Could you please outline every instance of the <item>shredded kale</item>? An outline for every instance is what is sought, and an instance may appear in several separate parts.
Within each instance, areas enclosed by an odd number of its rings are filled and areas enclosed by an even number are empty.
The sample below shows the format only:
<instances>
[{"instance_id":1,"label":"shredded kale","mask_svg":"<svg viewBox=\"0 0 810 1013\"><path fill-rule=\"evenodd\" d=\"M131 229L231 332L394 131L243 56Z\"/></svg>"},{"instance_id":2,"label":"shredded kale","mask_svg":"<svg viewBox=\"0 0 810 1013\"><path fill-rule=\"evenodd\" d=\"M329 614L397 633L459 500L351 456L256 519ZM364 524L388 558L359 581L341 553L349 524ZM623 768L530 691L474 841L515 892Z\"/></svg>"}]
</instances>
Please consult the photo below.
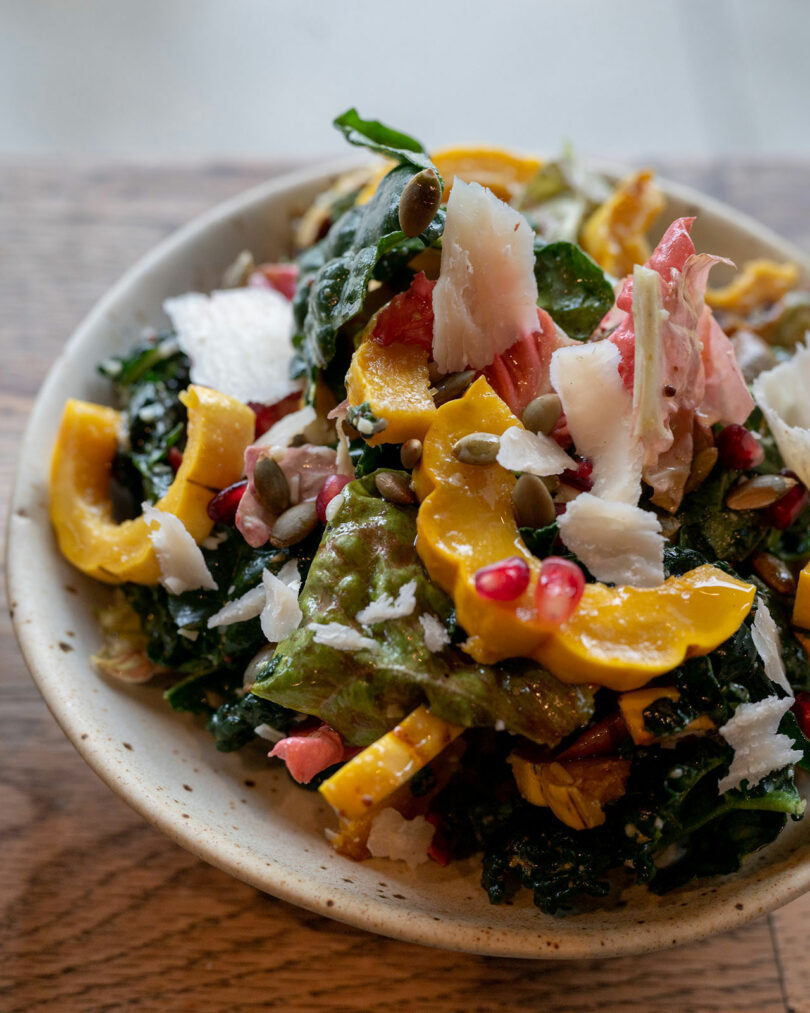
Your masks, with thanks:
<instances>
[{"instance_id":1,"label":"shredded kale","mask_svg":"<svg viewBox=\"0 0 810 1013\"><path fill-rule=\"evenodd\" d=\"M287 733L298 716L294 712L263 699L251 693L247 693L244 697L230 700L221 705L212 715L207 724L207 728L214 738L217 749L224 752L228 752L240 749L255 737L255 727L266 724L280 732Z\"/></svg>"}]
</instances>

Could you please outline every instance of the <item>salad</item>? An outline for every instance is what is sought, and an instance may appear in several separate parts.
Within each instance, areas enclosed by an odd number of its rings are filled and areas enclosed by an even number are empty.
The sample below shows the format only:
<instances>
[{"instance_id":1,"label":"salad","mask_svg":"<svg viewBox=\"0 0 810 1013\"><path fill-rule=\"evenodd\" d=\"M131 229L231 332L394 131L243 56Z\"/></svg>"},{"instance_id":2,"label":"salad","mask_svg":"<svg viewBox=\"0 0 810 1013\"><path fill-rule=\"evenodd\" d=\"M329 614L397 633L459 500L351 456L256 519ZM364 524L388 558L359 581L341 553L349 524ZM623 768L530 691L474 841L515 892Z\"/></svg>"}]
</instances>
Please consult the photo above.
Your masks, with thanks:
<instances>
[{"instance_id":1,"label":"salad","mask_svg":"<svg viewBox=\"0 0 810 1013\"><path fill-rule=\"evenodd\" d=\"M810 405L809 296L793 263L749 261L726 286L709 288L709 271L725 258L695 250L690 217L666 222L654 247L647 236L666 203L646 169L613 184L581 167L570 153L550 162L495 149L456 148L429 155L415 139L349 111L334 122L348 140L382 158L337 180L296 223L296 255L286 263L257 263L247 250L230 266L217 292L178 294L163 306L171 326L99 365L116 408L71 399L65 407L50 470L51 517L62 553L78 569L112 587L94 665L105 678L157 684L173 709L200 714L220 751L260 746L302 786L320 791L337 815L326 835L346 858L447 863L480 853L483 889L498 904L525 886L543 912L576 911L637 882L663 893L696 878L731 873L805 811L796 780L810 765Z\"/></svg>"}]
</instances>

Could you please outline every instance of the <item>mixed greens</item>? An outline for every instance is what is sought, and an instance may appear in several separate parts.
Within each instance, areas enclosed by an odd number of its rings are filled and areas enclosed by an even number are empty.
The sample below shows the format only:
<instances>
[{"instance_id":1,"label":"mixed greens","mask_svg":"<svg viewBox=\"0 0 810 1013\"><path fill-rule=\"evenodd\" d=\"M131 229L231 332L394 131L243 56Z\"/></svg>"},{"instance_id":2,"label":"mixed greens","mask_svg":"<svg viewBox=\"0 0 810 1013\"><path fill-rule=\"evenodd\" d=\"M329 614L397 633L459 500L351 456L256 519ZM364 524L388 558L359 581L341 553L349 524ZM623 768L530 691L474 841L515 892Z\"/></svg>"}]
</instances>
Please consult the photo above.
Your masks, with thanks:
<instances>
[{"instance_id":1,"label":"mixed greens","mask_svg":"<svg viewBox=\"0 0 810 1013\"><path fill-rule=\"evenodd\" d=\"M795 429L801 417L764 396L759 377L792 355L804 297L795 266L755 262L725 289L705 289L712 258L694 252L687 218L673 223L654 250L645 235L664 203L646 171L613 185L580 169L570 153L554 164L488 149L456 149L431 157L415 139L350 111L334 121L347 140L387 160L338 182L302 219L294 261L248 269L239 287L194 304L208 336L231 310L242 348L214 382L201 368L206 350L166 305L174 327L102 366L120 411L71 401L63 422L52 473L52 515L64 554L84 571L119 588L101 623L106 637L96 665L109 678L162 681L171 707L200 714L220 750L268 745L297 781L318 786L340 815L336 848L351 857L430 858L442 864L480 851L483 889L498 904L525 886L544 912L576 911L637 881L663 893L698 877L729 874L804 811L796 770L809 767L810 515L802 453L773 429L774 413ZM254 376L264 345L246 332L272 310L290 331L289 380L280 397L262 397ZM403 854L382 831L382 815L421 831L427 854Z\"/></svg>"}]
</instances>

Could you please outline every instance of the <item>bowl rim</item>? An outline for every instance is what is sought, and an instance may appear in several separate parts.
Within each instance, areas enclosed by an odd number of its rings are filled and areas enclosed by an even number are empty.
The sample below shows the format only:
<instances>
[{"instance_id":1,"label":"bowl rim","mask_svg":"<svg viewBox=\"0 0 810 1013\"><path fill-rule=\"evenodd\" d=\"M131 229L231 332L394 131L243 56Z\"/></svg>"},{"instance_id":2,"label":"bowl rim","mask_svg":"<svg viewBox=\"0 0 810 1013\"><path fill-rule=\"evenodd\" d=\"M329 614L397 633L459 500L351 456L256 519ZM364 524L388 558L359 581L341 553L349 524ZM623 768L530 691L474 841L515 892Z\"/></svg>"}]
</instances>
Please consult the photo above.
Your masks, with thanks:
<instances>
[{"instance_id":1,"label":"bowl rim","mask_svg":"<svg viewBox=\"0 0 810 1013\"><path fill-rule=\"evenodd\" d=\"M303 908L365 930L402 940L483 955L540 958L582 959L643 953L700 940L711 934L729 930L794 899L810 889L810 860L779 868L764 879L743 883L735 899L745 902L742 912L731 902L714 910L658 925L648 924L622 926L621 933L595 947L593 934L584 933L580 942L567 936L563 947L552 948L553 933L544 932L542 949L536 937L526 938L514 928L490 930L469 922L455 922L454 939L447 941L448 922L437 923L430 914L404 910L381 898L359 902L348 889L335 886L328 904L322 887L289 866L280 875L275 869L254 869L224 840L198 836L180 814L152 802L136 779L114 772L104 747L81 737L78 716L61 695L51 691L40 670L50 662L34 623L22 623L19 608L13 608L12 621L20 647L33 680L60 728L92 770L142 817L199 858L254 887ZM27 450L40 426L45 404L59 386L62 365L126 293L172 253L199 239L212 228L238 215L250 214L270 198L318 184L325 187L335 176L365 163L355 156L315 164L271 178L220 203L171 233L142 256L105 292L74 331L51 366L39 390L21 442L6 527L6 585L9 604L26 596L20 589L25 563L21 542L11 535L26 479ZM753 218L687 186L658 178L657 184L668 197L691 205L743 230L793 260L810 276L810 256ZM615 179L628 170L611 162L592 160L587 164Z\"/></svg>"}]
</instances>

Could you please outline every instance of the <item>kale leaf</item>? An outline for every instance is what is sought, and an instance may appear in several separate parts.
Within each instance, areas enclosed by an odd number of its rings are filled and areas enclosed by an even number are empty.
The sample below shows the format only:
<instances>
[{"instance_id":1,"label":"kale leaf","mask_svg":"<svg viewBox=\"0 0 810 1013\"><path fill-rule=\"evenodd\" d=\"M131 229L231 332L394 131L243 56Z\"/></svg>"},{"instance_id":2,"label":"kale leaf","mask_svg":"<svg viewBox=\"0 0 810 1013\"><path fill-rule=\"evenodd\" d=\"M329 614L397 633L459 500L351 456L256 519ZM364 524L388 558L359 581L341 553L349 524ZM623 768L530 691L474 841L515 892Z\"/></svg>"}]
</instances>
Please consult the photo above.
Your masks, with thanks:
<instances>
[{"instance_id":1,"label":"kale leaf","mask_svg":"<svg viewBox=\"0 0 810 1013\"><path fill-rule=\"evenodd\" d=\"M343 506L326 531L299 599L304 618L301 627L279 645L272 663L258 677L252 692L284 706L321 717L353 745L366 745L378 738L415 707L426 702L437 716L466 727L493 726L500 720L508 730L551 745L587 721L593 710L593 693L585 687L564 685L532 661L522 660L496 666L478 665L452 645L435 654L427 649L419 617L427 612L446 624L452 614L451 600L427 578L415 550L415 507L400 507L379 497L372 474L345 487ZM358 611L385 593L395 599L401 587L412 579L416 585L416 606L411 614L361 628L355 617ZM332 622L346 625L376 642L376 648L346 652L315 642L313 625Z\"/></svg>"},{"instance_id":2,"label":"kale leaf","mask_svg":"<svg viewBox=\"0 0 810 1013\"><path fill-rule=\"evenodd\" d=\"M576 245L569 242L544 243L540 240L535 240L535 274L538 286L538 305L548 311L552 318L571 338L584 341L588 338L614 303L614 291L601 268Z\"/></svg>"},{"instance_id":3,"label":"kale leaf","mask_svg":"<svg viewBox=\"0 0 810 1013\"><path fill-rule=\"evenodd\" d=\"M769 530L761 511L749 510L732 510L725 505L725 498L731 486L737 480L738 472L717 469L700 487L685 497L676 518L680 521L679 542L680 547L694 549L703 554L708 561L724 560L733 563L739 563L747 559L765 538Z\"/></svg>"},{"instance_id":4,"label":"kale leaf","mask_svg":"<svg viewBox=\"0 0 810 1013\"><path fill-rule=\"evenodd\" d=\"M400 164L410 165L418 171L430 168L435 168L420 142L406 134L391 128L375 120L365 120L360 117L356 109L351 108L333 121L334 125L342 132L349 143L369 149L388 158L394 159Z\"/></svg>"},{"instance_id":5,"label":"kale leaf","mask_svg":"<svg viewBox=\"0 0 810 1013\"><path fill-rule=\"evenodd\" d=\"M294 712L263 699L250 692L243 697L226 701L213 714L207 724L207 728L214 738L217 749L224 752L230 752L241 748L255 737L255 728L262 724L266 724L280 732L287 733L297 717Z\"/></svg>"}]
</instances>

